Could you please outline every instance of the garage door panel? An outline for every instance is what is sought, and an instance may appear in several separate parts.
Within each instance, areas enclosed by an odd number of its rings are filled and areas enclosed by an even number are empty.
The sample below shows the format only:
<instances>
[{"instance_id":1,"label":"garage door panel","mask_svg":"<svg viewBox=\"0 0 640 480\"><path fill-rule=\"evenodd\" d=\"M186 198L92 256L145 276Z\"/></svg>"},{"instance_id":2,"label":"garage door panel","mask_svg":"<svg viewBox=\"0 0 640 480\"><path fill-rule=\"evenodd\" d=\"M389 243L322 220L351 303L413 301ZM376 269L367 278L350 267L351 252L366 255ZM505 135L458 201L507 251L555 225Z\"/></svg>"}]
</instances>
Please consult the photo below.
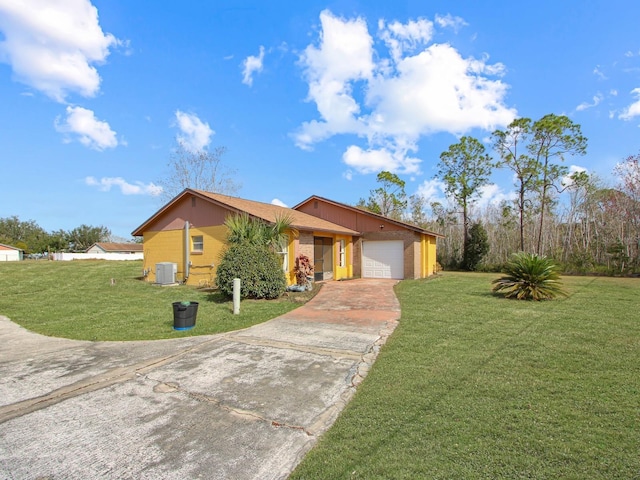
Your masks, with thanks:
<instances>
[{"instance_id":1,"label":"garage door panel","mask_svg":"<svg viewBox=\"0 0 640 480\"><path fill-rule=\"evenodd\" d=\"M364 241L362 257L363 273L363 278L387 278L400 279L404 278L404 243L401 241Z\"/></svg>"}]
</instances>

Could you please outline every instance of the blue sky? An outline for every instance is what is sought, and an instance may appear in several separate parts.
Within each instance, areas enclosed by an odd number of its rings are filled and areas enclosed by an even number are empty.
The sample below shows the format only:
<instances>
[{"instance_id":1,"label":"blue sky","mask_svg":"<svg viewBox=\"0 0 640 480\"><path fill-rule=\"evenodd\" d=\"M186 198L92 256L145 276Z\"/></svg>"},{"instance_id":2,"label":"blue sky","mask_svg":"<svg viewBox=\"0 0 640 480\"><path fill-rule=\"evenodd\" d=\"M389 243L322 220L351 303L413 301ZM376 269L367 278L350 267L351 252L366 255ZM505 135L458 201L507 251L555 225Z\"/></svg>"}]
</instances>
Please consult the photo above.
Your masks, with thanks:
<instances>
[{"instance_id":1,"label":"blue sky","mask_svg":"<svg viewBox=\"0 0 640 480\"><path fill-rule=\"evenodd\" d=\"M407 194L420 192L432 200L444 195L433 177L440 154L463 134L485 139L516 117L539 118L548 113L569 115L589 140L587 156L565 160L610 182L614 164L640 150L640 36L637 32L640 4L636 1L397 1L281 1L149 2L114 0L0 0L0 217L17 215L23 220L34 220L47 230L70 229L83 224L108 226L115 235L125 237L159 208L158 182L167 172L166 165L177 138L193 148L227 147L223 162L235 171L241 197L293 206L313 193L352 204L376 187L375 174L390 169L407 182ZM497 171L483 201L508 197L513 188L509 173Z\"/></svg>"}]
</instances>

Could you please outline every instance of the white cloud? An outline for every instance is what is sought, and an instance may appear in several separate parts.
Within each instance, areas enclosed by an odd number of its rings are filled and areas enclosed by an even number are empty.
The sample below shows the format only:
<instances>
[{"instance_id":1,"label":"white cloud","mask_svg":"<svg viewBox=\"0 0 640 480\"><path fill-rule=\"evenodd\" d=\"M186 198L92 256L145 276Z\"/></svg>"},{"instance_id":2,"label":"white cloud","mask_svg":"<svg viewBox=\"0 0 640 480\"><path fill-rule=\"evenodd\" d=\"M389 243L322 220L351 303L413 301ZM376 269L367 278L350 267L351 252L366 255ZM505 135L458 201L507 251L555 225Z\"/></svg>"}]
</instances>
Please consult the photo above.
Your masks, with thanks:
<instances>
[{"instance_id":1,"label":"white cloud","mask_svg":"<svg viewBox=\"0 0 640 480\"><path fill-rule=\"evenodd\" d=\"M263 63L265 51L264 47L260 46L259 52L259 56L248 56L243 62L243 78L242 83L247 85L251 87L253 82L253 77L254 73L258 72L262 72L263 68Z\"/></svg>"},{"instance_id":2,"label":"white cloud","mask_svg":"<svg viewBox=\"0 0 640 480\"><path fill-rule=\"evenodd\" d=\"M343 156L343 162L350 167L363 174L373 173L377 173L383 170L404 173L419 173L419 168L420 160L409 156L402 150L391 151L386 148L364 150L357 146L353 145L348 147Z\"/></svg>"},{"instance_id":3,"label":"white cloud","mask_svg":"<svg viewBox=\"0 0 640 480\"><path fill-rule=\"evenodd\" d=\"M623 111L619 116L620 119L625 120L630 120L637 116L640 116L640 88L636 88L631 91L631 94L635 96L637 100L627 107Z\"/></svg>"},{"instance_id":4,"label":"white cloud","mask_svg":"<svg viewBox=\"0 0 640 480\"><path fill-rule=\"evenodd\" d=\"M110 191L112 186L120 188L122 194L127 195L144 195L157 196L162 193L162 187L158 186L153 183L145 184L139 181L132 184L127 182L121 177L104 177L99 180L91 176L85 177L85 184L89 186L95 186L101 191Z\"/></svg>"},{"instance_id":5,"label":"white cloud","mask_svg":"<svg viewBox=\"0 0 640 480\"><path fill-rule=\"evenodd\" d=\"M599 79L603 80L607 80L608 78L600 69L600 65L598 65L594 68L593 73L593 74L597 76Z\"/></svg>"},{"instance_id":6,"label":"white cloud","mask_svg":"<svg viewBox=\"0 0 640 480\"><path fill-rule=\"evenodd\" d=\"M589 171L585 168L580 166L574 165L570 165L568 174L563 177L561 181L561 183L564 187L568 187L572 185L575 181L570 177L574 174L582 172L587 172Z\"/></svg>"},{"instance_id":7,"label":"white cloud","mask_svg":"<svg viewBox=\"0 0 640 480\"><path fill-rule=\"evenodd\" d=\"M489 205L498 205L504 201L509 202L515 200L517 196L514 191L504 192L502 188L495 184L489 184L480 188L478 199L474 202L474 207L480 209L484 208Z\"/></svg>"},{"instance_id":8,"label":"white cloud","mask_svg":"<svg viewBox=\"0 0 640 480\"><path fill-rule=\"evenodd\" d=\"M63 102L68 93L74 92L86 97L94 96L100 88L100 77L94 65L103 63L109 54L109 49L120 42L112 35L104 33L99 25L97 9L87 0L41 0L17 1L1 0L0 5L0 29L5 37L0 43L0 61L11 65L15 79L40 91L57 101Z\"/></svg>"},{"instance_id":9,"label":"white cloud","mask_svg":"<svg viewBox=\"0 0 640 480\"><path fill-rule=\"evenodd\" d=\"M577 112L578 111L582 111L596 106L600 104L604 97L601 93L597 93L593 98L593 103L583 102L576 107Z\"/></svg>"},{"instance_id":10,"label":"white cloud","mask_svg":"<svg viewBox=\"0 0 640 480\"><path fill-rule=\"evenodd\" d=\"M416 192L419 196L421 196L430 203L433 202L445 203L446 201L445 193L446 189L445 183L438 179L431 179L423 182L418 188Z\"/></svg>"},{"instance_id":11,"label":"white cloud","mask_svg":"<svg viewBox=\"0 0 640 480\"><path fill-rule=\"evenodd\" d=\"M200 151L206 148L211 143L211 136L216 133L210 127L208 123L202 121L197 115L193 114L185 113L177 109L175 113L178 128L181 133L177 135L177 139L187 150L194 151Z\"/></svg>"},{"instance_id":12,"label":"white cloud","mask_svg":"<svg viewBox=\"0 0 640 480\"><path fill-rule=\"evenodd\" d=\"M107 148L115 148L118 144L116 133L111 128L107 122L96 119L93 111L80 107L68 106L66 109L66 117L63 121L59 115L56 119L54 125L57 131L64 134L66 142L71 142L74 135L80 143L90 148L101 151Z\"/></svg>"},{"instance_id":13,"label":"white cloud","mask_svg":"<svg viewBox=\"0 0 640 480\"><path fill-rule=\"evenodd\" d=\"M446 194L446 187L445 183L438 179L425 180L417 189L416 194L423 197L429 203L435 202L455 208L455 200ZM503 201L513 201L516 197L516 193L512 191L504 192L502 188L495 184L489 184L480 188L479 194L471 206L478 209L484 208L489 205L498 205Z\"/></svg>"},{"instance_id":14,"label":"white cloud","mask_svg":"<svg viewBox=\"0 0 640 480\"><path fill-rule=\"evenodd\" d=\"M396 61L400 60L407 51L412 52L416 49L427 44L431 39L433 35L433 23L425 19L419 19L416 21L411 20L405 24L396 21L386 25L383 20L379 20L379 35L388 47L391 53L392 58Z\"/></svg>"},{"instance_id":15,"label":"white cloud","mask_svg":"<svg viewBox=\"0 0 640 480\"><path fill-rule=\"evenodd\" d=\"M436 14L435 21L439 26L444 28L449 27L453 29L456 33L463 27L468 25L468 23L464 21L461 17L453 16L451 14L447 14L443 16Z\"/></svg>"},{"instance_id":16,"label":"white cloud","mask_svg":"<svg viewBox=\"0 0 640 480\"><path fill-rule=\"evenodd\" d=\"M309 88L307 100L315 103L320 117L303 123L293 135L297 147L310 150L314 144L340 134L356 135L366 141L366 145L351 145L343 155L343 161L359 173L372 173L382 168L390 171L412 173L419 171L420 160L414 157L420 137L439 132L447 132L459 135L477 127L491 132L496 128L508 125L516 115L516 111L505 106L504 101L508 88L499 78L506 70L502 64L489 64L487 56L481 59L465 58L449 44L431 44L434 23L424 19L404 23L379 21L379 36L390 52L389 59L374 47L374 40L369 33L365 20L361 18L349 19L338 18L326 9L320 14L321 28L318 45L308 45L300 59ZM454 18L440 17L440 24L454 23Z\"/></svg>"},{"instance_id":17,"label":"white cloud","mask_svg":"<svg viewBox=\"0 0 640 480\"><path fill-rule=\"evenodd\" d=\"M367 93L367 101L375 110L369 121L370 131L389 136L402 136L415 139L422 135L438 132L463 133L474 128L493 130L498 126L508 125L515 116L515 111L507 108L501 103L508 87L500 81L487 79L483 74L495 75L502 69L500 65L487 65L483 60L465 59L451 46L444 44L430 45L417 55L403 58L398 64L394 77L379 77L370 83Z\"/></svg>"},{"instance_id":18,"label":"white cloud","mask_svg":"<svg viewBox=\"0 0 640 480\"><path fill-rule=\"evenodd\" d=\"M289 207L283 202L279 199L278 198L274 198L271 202L272 205L275 205L287 208Z\"/></svg>"},{"instance_id":19,"label":"white cloud","mask_svg":"<svg viewBox=\"0 0 640 480\"><path fill-rule=\"evenodd\" d=\"M372 38L368 35L366 23L363 19L343 20L332 15L329 11L325 10L320 15L322 27L320 46L309 45L304 51L300 59L309 88L307 100L315 103L321 118L320 121L313 120L305 123L295 137L297 145L302 148L310 148L312 144L339 133L365 133L361 124L353 117L360 112L360 107L352 95L352 81L369 79L372 75L374 66L373 59Z\"/></svg>"}]
</instances>

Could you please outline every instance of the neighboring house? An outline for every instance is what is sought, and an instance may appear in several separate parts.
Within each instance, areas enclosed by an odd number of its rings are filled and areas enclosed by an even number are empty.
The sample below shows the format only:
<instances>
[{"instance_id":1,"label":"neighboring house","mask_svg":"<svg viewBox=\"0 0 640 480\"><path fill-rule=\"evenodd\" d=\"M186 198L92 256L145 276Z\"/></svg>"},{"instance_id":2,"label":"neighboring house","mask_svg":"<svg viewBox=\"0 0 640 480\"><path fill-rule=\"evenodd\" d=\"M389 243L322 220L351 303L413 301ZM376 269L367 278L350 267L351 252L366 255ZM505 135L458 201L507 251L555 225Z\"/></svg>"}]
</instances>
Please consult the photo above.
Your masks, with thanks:
<instances>
[{"instance_id":1,"label":"neighboring house","mask_svg":"<svg viewBox=\"0 0 640 480\"><path fill-rule=\"evenodd\" d=\"M370 278L414 279L428 277L436 272L436 238L444 238L442 235L399 221L358 208L317 196L312 196L292 208L360 232L358 237L353 243L353 271L355 276Z\"/></svg>"},{"instance_id":2,"label":"neighboring house","mask_svg":"<svg viewBox=\"0 0 640 480\"><path fill-rule=\"evenodd\" d=\"M84 252L87 253L96 253L100 254L105 253L111 253L128 254L139 253L143 252L143 245L139 243L123 243L103 242L95 243Z\"/></svg>"},{"instance_id":3,"label":"neighboring house","mask_svg":"<svg viewBox=\"0 0 640 480\"><path fill-rule=\"evenodd\" d=\"M170 264L175 270L175 280L193 285L211 285L215 278L216 267L226 247L227 227L223 224L228 216L244 212L254 218L272 222L278 217L289 216L292 222L287 242L278 253L282 256L284 270L289 283L296 283L293 271L296 256L304 254L314 261L315 280L343 279L362 276L378 278L422 278L435 272L435 241L439 235L399 222L319 197L311 197L294 209L193 189L186 189L133 231L132 236L143 236L144 262L143 268L147 281L158 282L158 276L165 277L165 266Z\"/></svg>"},{"instance_id":4,"label":"neighboring house","mask_svg":"<svg viewBox=\"0 0 640 480\"><path fill-rule=\"evenodd\" d=\"M3 244L0 244L0 261L19 261L23 259L23 252L21 249L11 246Z\"/></svg>"}]
</instances>

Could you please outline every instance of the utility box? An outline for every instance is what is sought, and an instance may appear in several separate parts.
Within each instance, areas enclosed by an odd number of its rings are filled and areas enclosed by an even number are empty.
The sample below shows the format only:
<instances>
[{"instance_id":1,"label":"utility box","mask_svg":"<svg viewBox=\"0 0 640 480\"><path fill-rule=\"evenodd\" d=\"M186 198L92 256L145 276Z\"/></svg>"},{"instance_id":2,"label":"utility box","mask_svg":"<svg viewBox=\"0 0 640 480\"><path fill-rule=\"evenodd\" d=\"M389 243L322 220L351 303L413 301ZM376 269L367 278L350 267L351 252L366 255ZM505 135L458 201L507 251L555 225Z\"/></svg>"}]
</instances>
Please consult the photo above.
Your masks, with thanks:
<instances>
[{"instance_id":1,"label":"utility box","mask_svg":"<svg viewBox=\"0 0 640 480\"><path fill-rule=\"evenodd\" d=\"M177 271L177 263L167 262L161 262L156 264L156 283L162 285L170 285L176 283Z\"/></svg>"}]
</instances>

